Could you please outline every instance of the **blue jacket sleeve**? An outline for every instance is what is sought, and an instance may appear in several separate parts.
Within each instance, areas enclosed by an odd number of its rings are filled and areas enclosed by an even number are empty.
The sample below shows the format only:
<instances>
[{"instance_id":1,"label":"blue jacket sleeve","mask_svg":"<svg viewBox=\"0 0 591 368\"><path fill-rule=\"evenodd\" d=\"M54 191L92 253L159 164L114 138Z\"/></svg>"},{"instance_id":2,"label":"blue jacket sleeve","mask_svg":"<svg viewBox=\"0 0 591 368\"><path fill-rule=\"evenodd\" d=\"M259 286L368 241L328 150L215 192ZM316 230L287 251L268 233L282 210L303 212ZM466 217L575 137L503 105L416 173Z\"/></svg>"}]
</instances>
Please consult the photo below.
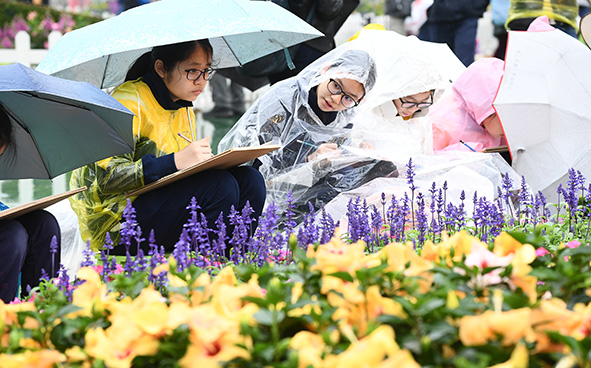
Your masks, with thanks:
<instances>
[{"instance_id":1,"label":"blue jacket sleeve","mask_svg":"<svg viewBox=\"0 0 591 368\"><path fill-rule=\"evenodd\" d=\"M163 156L157 158L154 154L149 154L142 157L143 172L144 178L144 184L148 184L157 180L163 177L171 174L177 171L176 166L174 162L174 154L170 154Z\"/></svg>"}]
</instances>

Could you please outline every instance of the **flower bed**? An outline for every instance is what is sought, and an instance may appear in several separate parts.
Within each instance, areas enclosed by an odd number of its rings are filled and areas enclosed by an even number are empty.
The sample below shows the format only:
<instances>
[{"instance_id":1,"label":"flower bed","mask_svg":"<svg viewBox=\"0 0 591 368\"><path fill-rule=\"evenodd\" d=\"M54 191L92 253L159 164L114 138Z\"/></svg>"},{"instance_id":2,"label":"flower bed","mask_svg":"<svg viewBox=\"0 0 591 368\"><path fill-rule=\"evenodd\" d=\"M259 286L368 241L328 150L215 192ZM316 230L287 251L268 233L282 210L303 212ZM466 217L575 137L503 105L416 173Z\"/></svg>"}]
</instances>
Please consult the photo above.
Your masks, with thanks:
<instances>
[{"instance_id":1,"label":"flower bed","mask_svg":"<svg viewBox=\"0 0 591 368\"><path fill-rule=\"evenodd\" d=\"M0 1L0 48L14 48L14 39L17 32L23 30L29 33L31 37L31 47L35 49L47 48L47 38L50 32L54 31L58 31L64 34L69 31L76 29L101 20L100 18L79 14L75 14L63 13L53 9L46 7L7 1Z\"/></svg>"},{"instance_id":2,"label":"flower bed","mask_svg":"<svg viewBox=\"0 0 591 368\"><path fill-rule=\"evenodd\" d=\"M167 257L149 235L150 254L128 255L122 265L108 253L113 246L108 239L97 267L94 253L87 249L85 262L72 281L63 268L58 279L43 282L28 300L0 306L0 366L137 367L163 366L334 367L591 367L591 248L586 240L589 231L590 197L583 178L574 170L561 194L564 199L552 216L540 195L529 194L524 182L515 207L510 196L513 185L508 179L495 202L474 197L474 217L468 219L460 206L445 202L444 188L430 190L431 202L426 212L425 198L412 184L412 162L407 173L412 198L391 199L382 211L351 201L346 233L341 234L327 213L315 221L310 213L296 232L288 210L280 232L277 207L269 206L251 237L249 208L229 214L234 230L227 236L221 219L212 238L194 200L188 207L191 217L173 253ZM132 207L127 206L120 247L143 241ZM229 260L224 255L228 246L234 247Z\"/></svg>"}]
</instances>

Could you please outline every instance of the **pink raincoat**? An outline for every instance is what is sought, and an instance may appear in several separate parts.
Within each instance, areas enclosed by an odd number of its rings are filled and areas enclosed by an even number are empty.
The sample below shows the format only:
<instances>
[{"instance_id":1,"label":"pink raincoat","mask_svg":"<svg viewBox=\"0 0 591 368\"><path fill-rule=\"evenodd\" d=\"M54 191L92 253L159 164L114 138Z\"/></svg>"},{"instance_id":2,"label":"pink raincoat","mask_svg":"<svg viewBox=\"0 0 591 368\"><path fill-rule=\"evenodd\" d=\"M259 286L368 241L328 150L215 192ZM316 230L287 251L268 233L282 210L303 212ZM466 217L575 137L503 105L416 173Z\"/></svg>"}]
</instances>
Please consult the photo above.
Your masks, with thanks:
<instances>
[{"instance_id":1,"label":"pink raincoat","mask_svg":"<svg viewBox=\"0 0 591 368\"><path fill-rule=\"evenodd\" d=\"M495 113L492 103L496 95L503 74L504 62L496 58L482 58L471 64L462 74L453 85L451 94L446 95L430 108L429 116L433 127L433 147L435 152L445 150L458 150L469 151L468 147L460 143L460 139L477 151L487 148L506 144L504 137L496 138L489 134L481 124L489 116Z\"/></svg>"}]
</instances>

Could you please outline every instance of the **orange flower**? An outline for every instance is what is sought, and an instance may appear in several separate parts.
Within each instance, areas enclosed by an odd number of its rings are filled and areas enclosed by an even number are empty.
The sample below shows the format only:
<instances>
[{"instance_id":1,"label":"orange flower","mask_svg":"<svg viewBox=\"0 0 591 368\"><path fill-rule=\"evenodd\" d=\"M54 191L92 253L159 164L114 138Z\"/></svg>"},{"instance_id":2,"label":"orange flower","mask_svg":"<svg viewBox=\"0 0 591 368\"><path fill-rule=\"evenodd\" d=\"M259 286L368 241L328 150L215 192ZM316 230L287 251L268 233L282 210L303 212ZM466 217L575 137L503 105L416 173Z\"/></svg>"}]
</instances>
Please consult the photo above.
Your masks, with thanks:
<instances>
[{"instance_id":1,"label":"orange flower","mask_svg":"<svg viewBox=\"0 0 591 368\"><path fill-rule=\"evenodd\" d=\"M66 361L66 357L58 351L52 350L43 350L35 351L25 350L24 352L17 354L0 354L0 367L5 368L52 368L57 365Z\"/></svg>"},{"instance_id":2,"label":"orange flower","mask_svg":"<svg viewBox=\"0 0 591 368\"><path fill-rule=\"evenodd\" d=\"M361 241L354 244L348 244L337 238L333 238L330 242L319 246L315 252L312 245L308 246L307 256L316 258L316 264L311 267L312 270L319 270L326 274L338 272L347 272L353 275L355 271L361 268L365 257L365 243Z\"/></svg>"},{"instance_id":3,"label":"orange flower","mask_svg":"<svg viewBox=\"0 0 591 368\"><path fill-rule=\"evenodd\" d=\"M522 339L529 341L536 340L530 324L530 319L531 311L528 307L504 312L487 311L478 316L468 316L461 318L459 326L459 337L463 344L467 346L476 346L483 345L496 338L496 335L502 335L501 341L503 345L508 346L513 345Z\"/></svg>"},{"instance_id":4,"label":"orange flower","mask_svg":"<svg viewBox=\"0 0 591 368\"><path fill-rule=\"evenodd\" d=\"M325 344L321 336L308 331L300 331L294 335L290 342L289 347L297 351L298 357L298 368L306 368L310 366L315 367L322 367L322 354L325 348Z\"/></svg>"}]
</instances>

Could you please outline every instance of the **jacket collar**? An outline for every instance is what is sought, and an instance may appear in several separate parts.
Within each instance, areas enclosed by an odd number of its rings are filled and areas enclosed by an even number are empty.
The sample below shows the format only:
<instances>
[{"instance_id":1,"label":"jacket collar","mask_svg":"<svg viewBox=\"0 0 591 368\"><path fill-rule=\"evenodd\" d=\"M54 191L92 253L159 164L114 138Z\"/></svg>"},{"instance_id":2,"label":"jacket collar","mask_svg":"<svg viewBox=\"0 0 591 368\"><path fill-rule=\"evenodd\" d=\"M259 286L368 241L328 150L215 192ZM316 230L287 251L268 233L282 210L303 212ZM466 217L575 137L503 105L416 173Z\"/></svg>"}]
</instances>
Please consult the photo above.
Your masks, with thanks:
<instances>
[{"instance_id":1,"label":"jacket collar","mask_svg":"<svg viewBox=\"0 0 591 368\"><path fill-rule=\"evenodd\" d=\"M143 76L143 81L147 84L155 98L162 108L169 110L176 110L187 107L192 107L193 105L192 101L181 100L173 101L171 97L168 89L163 81L154 70L152 70Z\"/></svg>"}]
</instances>

